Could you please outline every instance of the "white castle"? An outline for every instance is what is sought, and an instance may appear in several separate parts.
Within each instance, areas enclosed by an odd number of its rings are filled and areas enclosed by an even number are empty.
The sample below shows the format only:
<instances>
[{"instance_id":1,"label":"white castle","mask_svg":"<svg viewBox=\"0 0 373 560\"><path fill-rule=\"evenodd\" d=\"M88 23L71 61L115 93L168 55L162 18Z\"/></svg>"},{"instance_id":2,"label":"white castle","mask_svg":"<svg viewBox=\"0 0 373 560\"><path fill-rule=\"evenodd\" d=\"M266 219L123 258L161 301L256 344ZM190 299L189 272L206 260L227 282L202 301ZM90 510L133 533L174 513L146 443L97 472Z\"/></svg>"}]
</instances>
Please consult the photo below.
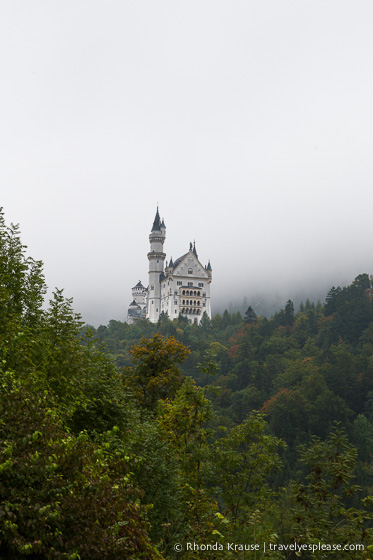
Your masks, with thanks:
<instances>
[{"instance_id":1,"label":"white castle","mask_svg":"<svg viewBox=\"0 0 373 560\"><path fill-rule=\"evenodd\" d=\"M166 236L166 228L164 220L160 220L158 207L151 232L149 236L150 250L147 256L149 261L149 286L145 289L140 280L132 289L132 296L133 300L128 309L127 323L131 324L139 318L146 318L153 323L157 322L161 313L167 314L170 319L176 319L181 315L186 317L192 322L199 324L204 313L211 319L210 286L212 279L212 269L209 261L208 266L203 266L199 260L195 245L190 243L189 251L174 262L171 257L170 262L163 268L166 255L163 251L163 246Z\"/></svg>"}]
</instances>

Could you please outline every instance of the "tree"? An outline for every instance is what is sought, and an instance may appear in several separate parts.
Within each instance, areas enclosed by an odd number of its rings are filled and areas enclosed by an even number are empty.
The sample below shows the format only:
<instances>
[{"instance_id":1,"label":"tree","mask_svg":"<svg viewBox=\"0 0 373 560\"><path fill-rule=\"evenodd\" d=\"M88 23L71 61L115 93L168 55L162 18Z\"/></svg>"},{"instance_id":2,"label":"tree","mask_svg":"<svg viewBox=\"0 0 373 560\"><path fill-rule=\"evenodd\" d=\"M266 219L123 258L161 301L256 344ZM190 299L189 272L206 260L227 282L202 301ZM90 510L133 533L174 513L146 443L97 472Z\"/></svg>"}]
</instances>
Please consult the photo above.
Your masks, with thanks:
<instances>
[{"instance_id":1,"label":"tree","mask_svg":"<svg viewBox=\"0 0 373 560\"><path fill-rule=\"evenodd\" d=\"M161 557L149 542L146 506L140 504L142 494L131 473L131 463L135 461L118 442L128 431L129 416L135 419L129 397L123 388L122 379L112 360L100 351L89 333L85 331L83 341L80 317L74 313L71 300L65 299L61 290L56 290L47 312L41 308L45 287L41 262L27 258L16 226L7 227L0 212L0 442L0 556L6 560L15 560L24 556L41 560L58 560L140 558L154 559Z\"/></svg>"},{"instance_id":2,"label":"tree","mask_svg":"<svg viewBox=\"0 0 373 560\"><path fill-rule=\"evenodd\" d=\"M294 313L294 306L293 302L289 299L285 305L285 309L282 309L274 315L274 322L276 326L282 326L291 327L294 323L295 318Z\"/></svg>"},{"instance_id":3,"label":"tree","mask_svg":"<svg viewBox=\"0 0 373 560\"><path fill-rule=\"evenodd\" d=\"M211 321L206 312L204 312L201 319L199 326L204 333L208 333L210 331L211 327Z\"/></svg>"},{"instance_id":4,"label":"tree","mask_svg":"<svg viewBox=\"0 0 373 560\"><path fill-rule=\"evenodd\" d=\"M184 361L191 351L173 337L165 338L157 332L152 339L146 339L143 337L140 345L133 346L130 352L134 366L124 368L124 372L123 381L125 386L132 390L137 400L141 406L150 410L154 411L158 400L165 399L173 397L182 384L183 380L180 369L179 364Z\"/></svg>"},{"instance_id":5,"label":"tree","mask_svg":"<svg viewBox=\"0 0 373 560\"><path fill-rule=\"evenodd\" d=\"M289 299L286 304L284 312L284 325L287 326L292 326L294 323L294 306L293 302Z\"/></svg>"},{"instance_id":6,"label":"tree","mask_svg":"<svg viewBox=\"0 0 373 560\"><path fill-rule=\"evenodd\" d=\"M115 437L115 433L107 433L101 445L92 443L84 431L75 437L64 428L64 417L49 392L32 392L10 372L2 371L0 387L0 439L3 443L0 449L0 557L5 560L16 560L25 556L42 560L63 560L85 558L96 560L120 560L124 558L135 560L141 557L154 560L160 556L150 543L145 518L146 508L139 504L140 492L133 484L128 457L123 453L112 453L110 438Z\"/></svg>"},{"instance_id":7,"label":"tree","mask_svg":"<svg viewBox=\"0 0 373 560\"><path fill-rule=\"evenodd\" d=\"M290 491L293 503L292 516L293 523L288 536L293 541L295 536L298 543L307 543L320 542L326 545L333 543L339 543L342 547L351 543L363 543L368 537L368 532L364 529L365 521L370 517L364 509L358 509L347 506L345 500L357 494L359 488L352 483L354 470L357 458L357 451L349 442L345 433L340 427L335 426L326 440L322 442L318 437L313 437L310 444L300 447L300 461L306 468L305 482L297 482L290 485ZM338 558L361 558L361 551L356 552L349 549L338 551ZM324 558L326 553L324 548L324 552L315 553L315 557Z\"/></svg>"},{"instance_id":8,"label":"tree","mask_svg":"<svg viewBox=\"0 0 373 560\"><path fill-rule=\"evenodd\" d=\"M340 286L339 285L336 289L334 285L332 287L327 294L324 306L324 311L325 315L330 315L334 313L336 311L337 307L338 296L342 290Z\"/></svg>"},{"instance_id":9,"label":"tree","mask_svg":"<svg viewBox=\"0 0 373 560\"><path fill-rule=\"evenodd\" d=\"M214 477L220 489L222 499L225 505L225 513L230 515L234 521L244 518L255 509L259 509L270 499L270 491L267 483L269 475L281 465L278 450L285 445L283 441L266 433L267 425L262 414L253 410L241 424L234 427L226 435L218 440L215 445Z\"/></svg>"},{"instance_id":10,"label":"tree","mask_svg":"<svg viewBox=\"0 0 373 560\"><path fill-rule=\"evenodd\" d=\"M211 403L206 397L206 390L196 386L193 378L187 377L172 401L164 401L160 403L158 420L166 438L172 443L178 458L181 487L181 496L183 501L184 519L187 540L200 539L206 539L210 532L217 506L215 502L210 498L206 490L206 476L211 467L211 456L209 444L209 431L206 424L212 417L212 408Z\"/></svg>"},{"instance_id":11,"label":"tree","mask_svg":"<svg viewBox=\"0 0 373 560\"><path fill-rule=\"evenodd\" d=\"M0 207L0 355L0 359L10 368L21 367L28 370L32 369L33 353L33 344L30 340L42 321L44 313L42 309L43 297L46 291L46 287L42 270L42 263L26 256L25 251L26 247L22 244L18 225L6 225L3 211Z\"/></svg>"},{"instance_id":12,"label":"tree","mask_svg":"<svg viewBox=\"0 0 373 560\"><path fill-rule=\"evenodd\" d=\"M244 317L244 322L247 324L255 323L257 319L257 316L255 312L251 306L249 306L246 311Z\"/></svg>"}]
</instances>

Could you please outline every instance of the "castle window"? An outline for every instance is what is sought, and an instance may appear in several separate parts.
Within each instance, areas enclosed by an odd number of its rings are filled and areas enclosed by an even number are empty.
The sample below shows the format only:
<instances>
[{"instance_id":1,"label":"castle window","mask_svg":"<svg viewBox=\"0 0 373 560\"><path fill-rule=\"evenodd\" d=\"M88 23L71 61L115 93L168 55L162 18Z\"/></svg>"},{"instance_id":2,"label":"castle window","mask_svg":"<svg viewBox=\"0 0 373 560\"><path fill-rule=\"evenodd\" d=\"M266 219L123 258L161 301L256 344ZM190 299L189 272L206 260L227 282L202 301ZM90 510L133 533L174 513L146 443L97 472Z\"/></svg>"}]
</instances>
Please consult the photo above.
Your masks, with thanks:
<instances>
[{"instance_id":1,"label":"castle window","mask_svg":"<svg viewBox=\"0 0 373 560\"><path fill-rule=\"evenodd\" d=\"M203 303L203 307L206 307L206 303L204 301Z\"/></svg>"},{"instance_id":2,"label":"castle window","mask_svg":"<svg viewBox=\"0 0 373 560\"><path fill-rule=\"evenodd\" d=\"M183 290L182 293L182 295L185 295L185 290Z\"/></svg>"},{"instance_id":3,"label":"castle window","mask_svg":"<svg viewBox=\"0 0 373 560\"><path fill-rule=\"evenodd\" d=\"M177 305L177 300L174 300L174 305Z\"/></svg>"},{"instance_id":4,"label":"castle window","mask_svg":"<svg viewBox=\"0 0 373 560\"><path fill-rule=\"evenodd\" d=\"M175 289L174 294L174 295L178 295L178 293Z\"/></svg>"},{"instance_id":5,"label":"castle window","mask_svg":"<svg viewBox=\"0 0 373 560\"><path fill-rule=\"evenodd\" d=\"M184 299L182 303L183 303L184 306L185 304L185 300Z\"/></svg>"},{"instance_id":6,"label":"castle window","mask_svg":"<svg viewBox=\"0 0 373 560\"><path fill-rule=\"evenodd\" d=\"M188 286L193 286L193 282L188 282Z\"/></svg>"},{"instance_id":7,"label":"castle window","mask_svg":"<svg viewBox=\"0 0 373 560\"><path fill-rule=\"evenodd\" d=\"M177 281L177 285L180 286L182 285L182 282L181 281Z\"/></svg>"},{"instance_id":8,"label":"castle window","mask_svg":"<svg viewBox=\"0 0 373 560\"><path fill-rule=\"evenodd\" d=\"M203 283L199 283L198 285L199 287L203 287L204 284Z\"/></svg>"},{"instance_id":9,"label":"castle window","mask_svg":"<svg viewBox=\"0 0 373 560\"><path fill-rule=\"evenodd\" d=\"M198 296L200 296L200 291L198 291Z\"/></svg>"},{"instance_id":10,"label":"castle window","mask_svg":"<svg viewBox=\"0 0 373 560\"><path fill-rule=\"evenodd\" d=\"M154 285L151 285L151 290L154 290Z\"/></svg>"},{"instance_id":11,"label":"castle window","mask_svg":"<svg viewBox=\"0 0 373 560\"><path fill-rule=\"evenodd\" d=\"M189 275L193 274L193 269L191 268L188 269L188 274L191 274Z\"/></svg>"},{"instance_id":12,"label":"castle window","mask_svg":"<svg viewBox=\"0 0 373 560\"><path fill-rule=\"evenodd\" d=\"M194 292L194 296L198 295L197 294L195 290Z\"/></svg>"},{"instance_id":13,"label":"castle window","mask_svg":"<svg viewBox=\"0 0 373 560\"><path fill-rule=\"evenodd\" d=\"M199 302L198 300L197 305L200 306L200 301Z\"/></svg>"}]
</instances>

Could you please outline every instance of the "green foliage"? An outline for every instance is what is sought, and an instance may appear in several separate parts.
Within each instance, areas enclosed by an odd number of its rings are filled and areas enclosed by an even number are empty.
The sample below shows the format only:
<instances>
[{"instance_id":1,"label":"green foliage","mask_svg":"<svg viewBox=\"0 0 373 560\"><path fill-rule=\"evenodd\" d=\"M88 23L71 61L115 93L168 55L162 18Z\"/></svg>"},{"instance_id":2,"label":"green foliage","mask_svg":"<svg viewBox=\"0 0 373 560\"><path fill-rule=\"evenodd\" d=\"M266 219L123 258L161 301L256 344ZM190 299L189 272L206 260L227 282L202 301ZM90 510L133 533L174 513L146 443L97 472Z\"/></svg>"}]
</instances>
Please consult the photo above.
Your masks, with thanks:
<instances>
[{"instance_id":1,"label":"green foliage","mask_svg":"<svg viewBox=\"0 0 373 560\"><path fill-rule=\"evenodd\" d=\"M147 519L148 508L141 504L142 491L137 487L130 463L137 461L128 456L123 445L117 445L118 435L113 438L109 429L119 433L123 442L126 428L136 415L123 386L121 377L111 358L99 351L90 333L84 332L84 341L80 336L82 323L73 310L71 300L65 300L61 289L56 291L47 311L41 309L45 287L41 263L27 257L16 227L6 227L1 213L0 236L0 270L2 282L0 288L0 344L1 354L0 381L0 556L6 560L28 556L39 559L46 558L159 558L157 551L150 543Z\"/></svg>"},{"instance_id":2,"label":"green foliage","mask_svg":"<svg viewBox=\"0 0 373 560\"><path fill-rule=\"evenodd\" d=\"M164 314L155 326L144 319L131 326L116 320L95 330L85 326L62 290L56 290L47 310L42 309L45 286L41 263L27 257L16 226L7 227L0 213L0 444L0 557L10 560L26 556L37 559L154 558L178 558L173 544L187 542L224 543L228 541L260 543L368 542L371 528L371 507L373 435L373 317L370 278L360 274L349 287L330 289L324 306L307 301L296 314L291 300L271 319L257 316L249 306L245 317L227 310L211 319L204 315L199 326L180 318L173 322ZM216 550L213 558L239 557L234 552ZM183 558L201 558L200 551L184 551ZM285 552L272 553L273 560L285 560ZM331 429L337 419L345 429ZM347 433L358 451L349 443Z\"/></svg>"},{"instance_id":3,"label":"green foliage","mask_svg":"<svg viewBox=\"0 0 373 560\"><path fill-rule=\"evenodd\" d=\"M300 447L300 461L306 468L305 482L295 482L290 487L291 500L293 504L291 514L292 525L290 529L289 539L296 537L299 543L321 542L326 544L337 543L343 546L353 543L360 543L365 542L370 531L366 531L365 525L370 516L365 510L346 506L345 497L349 499L359 491L359 487L352 483L354 470L357 459L357 451L349 442L345 432L336 426L324 442L314 436L309 445ZM361 552L348 551L340 551L339 558L361 558ZM315 553L315 557L322 558L327 558L326 552L320 551Z\"/></svg>"},{"instance_id":4,"label":"green foliage","mask_svg":"<svg viewBox=\"0 0 373 560\"><path fill-rule=\"evenodd\" d=\"M132 390L140 405L150 410L154 410L159 399L167 399L173 396L182 383L182 378L179 364L184 361L189 353L189 350L182 344L176 341L174 337L166 338L156 332L152 339L148 339L142 338L141 344L133 347L130 351L133 360L134 366L125 368L123 380L126 387Z\"/></svg>"},{"instance_id":5,"label":"green foliage","mask_svg":"<svg viewBox=\"0 0 373 560\"><path fill-rule=\"evenodd\" d=\"M212 416L212 410L211 403L206 399L205 390L197 387L191 378L187 378L173 400L160 403L158 420L165 436L175 449L178 462L181 490L180 498L183 505L183 514L185 529L184 537L188 540L198 539L202 542L210 533L217 507L215 502L210 498L206 489L206 477L211 468L211 451L209 443L210 432L207 425Z\"/></svg>"},{"instance_id":6,"label":"green foliage","mask_svg":"<svg viewBox=\"0 0 373 560\"><path fill-rule=\"evenodd\" d=\"M0 555L4 560L18 558L32 554L41 559L66 559L74 555L92 559L157 558L148 539L144 508L138 505L139 491L132 485L128 462L124 455L114 457L106 447L94 445L84 432L74 437L64 429L63 419L50 394L35 395L16 380L14 374L2 372L0 390L0 439L3 443L0 452L1 481L0 486Z\"/></svg>"},{"instance_id":7,"label":"green foliage","mask_svg":"<svg viewBox=\"0 0 373 560\"><path fill-rule=\"evenodd\" d=\"M279 447L285 445L282 441L267 433L267 425L261 413L254 411L240 424L231 429L228 434L218 439L215 444L214 480L225 509L225 515L229 515L235 522L247 520L247 515L256 510L267 507L272 495L268 485L268 476L274 470L279 468L281 463L278 453Z\"/></svg>"}]
</instances>

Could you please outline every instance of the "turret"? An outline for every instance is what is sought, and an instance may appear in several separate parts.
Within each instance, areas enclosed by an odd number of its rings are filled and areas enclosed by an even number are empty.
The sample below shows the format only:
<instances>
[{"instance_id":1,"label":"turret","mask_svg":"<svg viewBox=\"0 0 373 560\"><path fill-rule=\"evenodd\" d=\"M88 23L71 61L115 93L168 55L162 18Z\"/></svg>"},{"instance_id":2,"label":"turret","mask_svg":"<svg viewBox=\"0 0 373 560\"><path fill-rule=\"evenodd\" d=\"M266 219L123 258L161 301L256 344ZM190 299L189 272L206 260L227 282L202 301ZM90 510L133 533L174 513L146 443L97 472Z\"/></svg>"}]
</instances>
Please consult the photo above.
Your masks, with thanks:
<instances>
[{"instance_id":1,"label":"turret","mask_svg":"<svg viewBox=\"0 0 373 560\"><path fill-rule=\"evenodd\" d=\"M210 259L206 268L207 274L208 272L209 280L211 283L212 275L212 268L210 263Z\"/></svg>"},{"instance_id":2,"label":"turret","mask_svg":"<svg viewBox=\"0 0 373 560\"><path fill-rule=\"evenodd\" d=\"M172 256L168 265L166 260L165 274L166 276L171 275L172 275L174 267L173 261Z\"/></svg>"},{"instance_id":3,"label":"turret","mask_svg":"<svg viewBox=\"0 0 373 560\"><path fill-rule=\"evenodd\" d=\"M156 213L151 232L149 236L150 246L150 250L148 254L149 268L148 308L147 317L151 322L157 322L160 312L161 299L160 278L164 271L164 262L166 255L163 251L163 246L166 236L166 228L164 220L160 220L158 206Z\"/></svg>"},{"instance_id":4,"label":"turret","mask_svg":"<svg viewBox=\"0 0 373 560\"><path fill-rule=\"evenodd\" d=\"M145 301L146 292L145 288L142 284L140 280L132 289L132 296L134 301L138 304L144 305Z\"/></svg>"}]
</instances>

